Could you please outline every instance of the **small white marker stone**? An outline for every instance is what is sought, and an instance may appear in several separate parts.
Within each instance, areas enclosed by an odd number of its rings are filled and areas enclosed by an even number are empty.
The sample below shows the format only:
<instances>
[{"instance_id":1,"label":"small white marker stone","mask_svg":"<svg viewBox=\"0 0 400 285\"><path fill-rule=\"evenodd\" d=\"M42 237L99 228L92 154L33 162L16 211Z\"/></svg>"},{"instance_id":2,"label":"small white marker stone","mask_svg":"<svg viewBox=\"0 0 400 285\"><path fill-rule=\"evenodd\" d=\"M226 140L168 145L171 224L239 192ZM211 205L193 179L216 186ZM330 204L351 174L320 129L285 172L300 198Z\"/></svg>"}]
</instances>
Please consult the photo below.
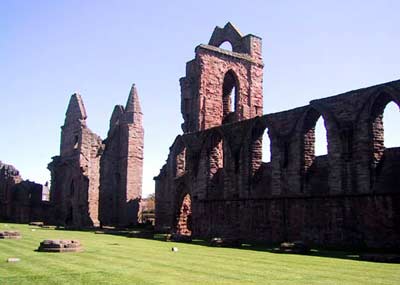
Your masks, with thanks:
<instances>
[{"instance_id":1,"label":"small white marker stone","mask_svg":"<svg viewBox=\"0 0 400 285\"><path fill-rule=\"evenodd\" d=\"M35 229L30 230L33 232L37 230Z\"/></svg>"},{"instance_id":2,"label":"small white marker stone","mask_svg":"<svg viewBox=\"0 0 400 285\"><path fill-rule=\"evenodd\" d=\"M8 257L7 262L12 263L21 261L20 260L20 258L9 258Z\"/></svg>"},{"instance_id":3,"label":"small white marker stone","mask_svg":"<svg viewBox=\"0 0 400 285\"><path fill-rule=\"evenodd\" d=\"M174 252L178 252L178 248L177 247L173 247L170 249Z\"/></svg>"}]
</instances>

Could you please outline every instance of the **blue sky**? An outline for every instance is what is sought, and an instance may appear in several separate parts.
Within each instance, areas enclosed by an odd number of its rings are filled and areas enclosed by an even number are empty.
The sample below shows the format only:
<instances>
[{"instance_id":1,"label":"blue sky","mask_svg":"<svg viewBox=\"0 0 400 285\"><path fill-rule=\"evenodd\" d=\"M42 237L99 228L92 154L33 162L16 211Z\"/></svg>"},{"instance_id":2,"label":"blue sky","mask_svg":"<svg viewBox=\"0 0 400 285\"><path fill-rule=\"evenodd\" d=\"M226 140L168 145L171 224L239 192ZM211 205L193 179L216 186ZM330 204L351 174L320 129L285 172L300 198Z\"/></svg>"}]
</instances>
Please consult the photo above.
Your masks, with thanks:
<instances>
[{"instance_id":1,"label":"blue sky","mask_svg":"<svg viewBox=\"0 0 400 285\"><path fill-rule=\"evenodd\" d=\"M70 95L76 91L82 94L88 115L88 126L105 139L114 104L125 104L131 84L136 82L144 114L145 140L144 195L154 191L153 176L157 175L167 156L168 150L176 135L181 134L180 95L179 78L185 75L185 63L193 58L195 45L207 43L215 26L231 21L245 34L251 33L263 37L264 75L264 113L270 113L305 105L311 100L400 78L400 1L377 0L361 1L151 1L16 1L1 0L0 5L0 85L1 89L0 160L15 165L24 177L42 183L50 177L46 167L52 156L59 154L60 130ZM398 110L391 106L387 119L394 114L391 123L385 124L389 140L400 141L395 131Z\"/></svg>"}]
</instances>

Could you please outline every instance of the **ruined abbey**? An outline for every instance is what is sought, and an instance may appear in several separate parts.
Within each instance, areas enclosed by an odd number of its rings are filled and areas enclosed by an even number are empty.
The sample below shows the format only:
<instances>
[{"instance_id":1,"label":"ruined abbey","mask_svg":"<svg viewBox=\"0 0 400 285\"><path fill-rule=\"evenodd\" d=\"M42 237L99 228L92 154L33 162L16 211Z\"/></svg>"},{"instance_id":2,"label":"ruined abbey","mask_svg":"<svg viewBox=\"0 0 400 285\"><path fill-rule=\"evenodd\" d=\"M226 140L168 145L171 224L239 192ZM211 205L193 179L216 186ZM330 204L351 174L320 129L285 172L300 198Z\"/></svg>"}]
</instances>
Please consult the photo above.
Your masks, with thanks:
<instances>
[{"instance_id":1,"label":"ruined abbey","mask_svg":"<svg viewBox=\"0 0 400 285\"><path fill-rule=\"evenodd\" d=\"M1 204L0 219L18 222L43 221L52 224L78 228L104 225L109 226L129 226L137 224L138 219L139 205L142 193L143 141L142 113L137 92L135 85L133 85L125 107L119 105L115 106L110 121L110 126L107 138L103 140L89 129L86 123L87 115L81 96L77 93L71 96L67 110L64 124L61 128L61 138L60 155L54 157L48 167L51 173L50 201L43 201L41 185L22 181L18 171L11 166L4 165L0 169L0 200ZM27 186L22 187L23 183Z\"/></svg>"},{"instance_id":2,"label":"ruined abbey","mask_svg":"<svg viewBox=\"0 0 400 285\"><path fill-rule=\"evenodd\" d=\"M229 22L224 28L215 28L208 45L198 45L195 50L195 58L186 64L186 76L180 79L181 89L181 110L184 121L182 125L183 134L177 136L171 147L167 161L156 178L156 228L160 231L172 231L179 234L201 238L224 237L250 241L273 242L301 240L314 245L350 247L400 248L400 147L388 148L384 147L382 115L385 107L389 102L395 102L400 108L400 81L395 81L313 101L309 105L263 116L263 64L261 50L261 38L253 35L243 35ZM322 115L327 133L328 155L315 156L315 124ZM265 132L270 141L271 162L262 162L262 140ZM232 52L219 47L225 42L232 44Z\"/></svg>"},{"instance_id":3,"label":"ruined abbey","mask_svg":"<svg viewBox=\"0 0 400 285\"><path fill-rule=\"evenodd\" d=\"M181 92L182 134L177 136L170 149L167 161L155 178L156 230L205 239L216 237L267 243L300 240L310 244L324 246L381 248L400 249L400 147L386 148L384 142L383 113L387 103L394 102L400 109L400 80L382 84L312 101L308 105L272 114L263 115L263 67L261 38L253 35L243 35L229 22L224 28L216 27L208 44L201 44L195 48L195 58L186 64L186 76L180 79ZM108 226L127 226L136 225L142 188L143 140L142 114L136 89L133 85L125 108L119 105L114 107L107 138L103 140L89 129L86 123L87 116L81 95L72 94L61 131L60 155L54 157L48 167L52 178L49 202L43 199L43 189L33 182L23 181L16 169L0 162L0 219L21 222L40 220L53 224L75 227ZM315 126L319 117L324 119L328 146L327 155L315 155ZM263 161L263 139L270 141L270 161ZM233 46L231 51L220 47L227 41Z\"/></svg>"}]
</instances>

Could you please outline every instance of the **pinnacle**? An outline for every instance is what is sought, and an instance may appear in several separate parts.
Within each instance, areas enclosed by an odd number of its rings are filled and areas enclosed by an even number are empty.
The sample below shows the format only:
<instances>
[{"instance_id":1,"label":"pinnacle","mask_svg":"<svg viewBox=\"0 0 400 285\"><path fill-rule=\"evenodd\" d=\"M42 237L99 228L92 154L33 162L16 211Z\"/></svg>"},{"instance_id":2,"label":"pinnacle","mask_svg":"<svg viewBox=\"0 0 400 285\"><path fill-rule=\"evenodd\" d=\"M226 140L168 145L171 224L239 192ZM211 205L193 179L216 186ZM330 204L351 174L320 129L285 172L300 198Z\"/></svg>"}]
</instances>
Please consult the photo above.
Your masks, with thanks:
<instances>
[{"instance_id":1,"label":"pinnacle","mask_svg":"<svg viewBox=\"0 0 400 285\"><path fill-rule=\"evenodd\" d=\"M68 121L69 122L79 120L85 120L87 117L85 108L81 95L77 93L74 93L71 97L68 106L66 114L66 122Z\"/></svg>"},{"instance_id":2,"label":"pinnacle","mask_svg":"<svg viewBox=\"0 0 400 285\"><path fill-rule=\"evenodd\" d=\"M141 110L139 99L137 91L135 84L133 84L129 95L125 109L125 112L142 113Z\"/></svg>"}]
</instances>

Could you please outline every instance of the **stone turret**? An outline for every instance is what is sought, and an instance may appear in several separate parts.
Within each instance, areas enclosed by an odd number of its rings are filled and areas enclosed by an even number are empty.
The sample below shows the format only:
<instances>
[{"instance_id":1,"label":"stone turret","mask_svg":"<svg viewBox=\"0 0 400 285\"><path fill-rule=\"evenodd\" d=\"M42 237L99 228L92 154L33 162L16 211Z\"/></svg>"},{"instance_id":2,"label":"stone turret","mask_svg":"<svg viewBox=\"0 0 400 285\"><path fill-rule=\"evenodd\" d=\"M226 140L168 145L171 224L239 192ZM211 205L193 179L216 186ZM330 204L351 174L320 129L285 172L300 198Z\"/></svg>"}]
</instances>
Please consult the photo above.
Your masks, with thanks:
<instances>
[{"instance_id":1,"label":"stone turret","mask_svg":"<svg viewBox=\"0 0 400 285\"><path fill-rule=\"evenodd\" d=\"M262 82L263 73L262 50L262 39L251 34L243 35L232 23L228 23L222 28L216 27L207 45L201 44L195 48L195 58L186 64L186 76L180 79L181 89L181 111L184 121L182 128L184 133L196 132L229 123L245 120L262 115L263 105ZM232 50L222 49L221 44L228 42L232 45Z\"/></svg>"},{"instance_id":2,"label":"stone turret","mask_svg":"<svg viewBox=\"0 0 400 285\"><path fill-rule=\"evenodd\" d=\"M142 113L138 95L137 90L135 84L133 84L126 104L125 111L127 122L133 123L137 125L141 125L142 123L142 118L143 114Z\"/></svg>"},{"instance_id":3,"label":"stone turret","mask_svg":"<svg viewBox=\"0 0 400 285\"><path fill-rule=\"evenodd\" d=\"M110 121L110 128L107 139L104 141L106 146L101 162L101 178L100 201L100 219L103 225L113 225L124 226L136 224L139 207L139 203L142 193L143 152L143 145L144 133L142 125L142 113L137 90L133 83L125 108L120 105L115 106Z\"/></svg>"}]
</instances>

